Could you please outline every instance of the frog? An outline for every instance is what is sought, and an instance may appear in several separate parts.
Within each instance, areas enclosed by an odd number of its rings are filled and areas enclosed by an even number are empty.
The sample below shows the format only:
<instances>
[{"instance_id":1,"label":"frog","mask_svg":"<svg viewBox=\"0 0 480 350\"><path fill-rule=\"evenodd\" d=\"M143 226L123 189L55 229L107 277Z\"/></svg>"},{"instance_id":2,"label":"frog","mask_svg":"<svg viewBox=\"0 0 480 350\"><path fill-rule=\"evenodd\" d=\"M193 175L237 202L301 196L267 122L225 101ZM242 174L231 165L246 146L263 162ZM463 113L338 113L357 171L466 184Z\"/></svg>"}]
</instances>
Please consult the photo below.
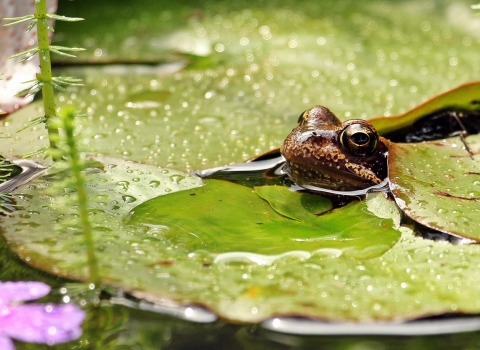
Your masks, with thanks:
<instances>
[{"instance_id":1,"label":"frog","mask_svg":"<svg viewBox=\"0 0 480 350\"><path fill-rule=\"evenodd\" d=\"M298 119L298 123L284 141L281 147L270 150L243 163L224 166L198 171L193 174L202 178L217 178L251 187L267 185L281 185L297 191L307 191L334 198L350 197L359 199L371 192L390 192L392 183L388 171L395 162L390 155L394 152L396 145L403 143L419 143L443 139L458 135L471 159L473 154L465 140L465 136L479 133L480 108L476 99L480 92L480 82L465 84L441 94L402 114L394 116L379 116L368 120L352 119L342 122L326 107L317 105L302 113Z\"/></svg>"},{"instance_id":2,"label":"frog","mask_svg":"<svg viewBox=\"0 0 480 350\"><path fill-rule=\"evenodd\" d=\"M388 149L390 141L380 136L372 124L367 121L358 119L352 119L342 122L326 107L318 105L303 112L298 119L298 124L286 138L280 148L280 152L285 160L283 170L290 179L300 187L315 190L321 190L334 193L339 192L346 193L375 187L385 183L388 179Z\"/></svg>"}]
</instances>

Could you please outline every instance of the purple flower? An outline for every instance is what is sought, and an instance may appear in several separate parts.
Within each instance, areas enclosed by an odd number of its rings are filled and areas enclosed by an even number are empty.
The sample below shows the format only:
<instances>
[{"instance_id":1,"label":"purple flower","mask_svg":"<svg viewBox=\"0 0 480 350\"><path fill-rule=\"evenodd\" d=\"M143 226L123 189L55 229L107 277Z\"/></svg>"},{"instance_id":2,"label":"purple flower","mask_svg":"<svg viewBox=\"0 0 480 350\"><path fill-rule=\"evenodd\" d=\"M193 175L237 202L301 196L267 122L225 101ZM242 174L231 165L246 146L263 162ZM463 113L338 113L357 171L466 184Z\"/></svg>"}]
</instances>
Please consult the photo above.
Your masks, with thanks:
<instances>
[{"instance_id":1,"label":"purple flower","mask_svg":"<svg viewBox=\"0 0 480 350\"><path fill-rule=\"evenodd\" d=\"M85 312L76 306L72 305L38 304L21 304L20 301L33 300L45 296L50 292L50 287L44 283L38 282L0 282L0 349L5 350L14 350L15 348L11 338L27 342L39 343L43 343L51 345L72 340L78 338L83 333L80 326L85 317Z\"/></svg>"}]
</instances>

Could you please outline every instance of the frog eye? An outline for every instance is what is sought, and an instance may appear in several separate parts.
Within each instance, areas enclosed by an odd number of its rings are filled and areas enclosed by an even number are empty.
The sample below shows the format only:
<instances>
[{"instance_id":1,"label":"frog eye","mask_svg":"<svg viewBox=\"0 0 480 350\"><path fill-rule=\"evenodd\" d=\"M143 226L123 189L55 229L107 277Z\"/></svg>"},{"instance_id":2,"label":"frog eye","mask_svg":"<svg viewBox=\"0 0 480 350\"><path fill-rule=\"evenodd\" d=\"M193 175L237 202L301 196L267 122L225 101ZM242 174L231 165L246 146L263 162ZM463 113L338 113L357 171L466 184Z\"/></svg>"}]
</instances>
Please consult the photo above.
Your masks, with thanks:
<instances>
[{"instance_id":1,"label":"frog eye","mask_svg":"<svg viewBox=\"0 0 480 350\"><path fill-rule=\"evenodd\" d=\"M304 117L307 112L308 111L305 111L301 113L298 119L297 123L300 123L304 121Z\"/></svg>"},{"instance_id":2,"label":"frog eye","mask_svg":"<svg viewBox=\"0 0 480 350\"><path fill-rule=\"evenodd\" d=\"M354 123L356 124L351 124L344 128L340 135L340 142L345 149L350 153L355 156L360 156L364 157L369 156L374 152L377 146L378 140L378 135L374 129L367 125L360 123Z\"/></svg>"}]
</instances>

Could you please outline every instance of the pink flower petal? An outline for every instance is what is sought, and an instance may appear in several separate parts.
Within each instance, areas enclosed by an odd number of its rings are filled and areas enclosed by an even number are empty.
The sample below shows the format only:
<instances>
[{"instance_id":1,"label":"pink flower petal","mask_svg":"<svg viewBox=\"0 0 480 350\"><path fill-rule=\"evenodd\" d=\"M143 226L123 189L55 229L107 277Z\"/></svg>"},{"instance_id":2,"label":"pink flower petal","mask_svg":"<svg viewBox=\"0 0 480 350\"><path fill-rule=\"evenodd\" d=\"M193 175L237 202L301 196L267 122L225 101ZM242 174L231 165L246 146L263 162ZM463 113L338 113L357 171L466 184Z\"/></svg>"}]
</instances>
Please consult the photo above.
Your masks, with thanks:
<instances>
[{"instance_id":1,"label":"pink flower petal","mask_svg":"<svg viewBox=\"0 0 480 350\"><path fill-rule=\"evenodd\" d=\"M14 301L34 300L42 297L46 295L50 292L51 288L47 284L40 282L0 282L0 306L4 306Z\"/></svg>"},{"instance_id":2,"label":"pink flower petal","mask_svg":"<svg viewBox=\"0 0 480 350\"><path fill-rule=\"evenodd\" d=\"M26 342L43 343L51 345L76 339L80 337L82 333L81 324L85 317L85 312L81 309L74 305L36 304L22 305L11 308L8 313L0 316L0 335L9 337Z\"/></svg>"},{"instance_id":3,"label":"pink flower petal","mask_svg":"<svg viewBox=\"0 0 480 350\"><path fill-rule=\"evenodd\" d=\"M5 350L15 350L15 347L11 339L7 337L0 336L0 349Z\"/></svg>"}]
</instances>

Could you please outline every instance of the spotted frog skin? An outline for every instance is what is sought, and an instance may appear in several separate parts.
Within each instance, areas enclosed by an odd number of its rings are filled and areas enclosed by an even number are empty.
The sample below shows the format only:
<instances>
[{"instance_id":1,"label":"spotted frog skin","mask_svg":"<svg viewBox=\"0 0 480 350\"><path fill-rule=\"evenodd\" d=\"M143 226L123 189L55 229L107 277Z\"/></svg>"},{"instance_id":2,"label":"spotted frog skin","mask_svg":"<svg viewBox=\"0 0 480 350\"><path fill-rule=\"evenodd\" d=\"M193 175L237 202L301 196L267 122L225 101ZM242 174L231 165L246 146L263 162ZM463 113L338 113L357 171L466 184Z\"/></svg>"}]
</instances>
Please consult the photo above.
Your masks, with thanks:
<instances>
[{"instance_id":1,"label":"spotted frog skin","mask_svg":"<svg viewBox=\"0 0 480 350\"><path fill-rule=\"evenodd\" d=\"M302 114L297 125L285 140L280 150L286 161L284 168L290 179L299 185L308 185L338 191L352 191L367 188L380 183L388 176L387 161L387 154L389 141L379 136L374 128L369 122L361 120L349 120L343 123L328 109L322 106L315 106Z\"/></svg>"}]
</instances>

